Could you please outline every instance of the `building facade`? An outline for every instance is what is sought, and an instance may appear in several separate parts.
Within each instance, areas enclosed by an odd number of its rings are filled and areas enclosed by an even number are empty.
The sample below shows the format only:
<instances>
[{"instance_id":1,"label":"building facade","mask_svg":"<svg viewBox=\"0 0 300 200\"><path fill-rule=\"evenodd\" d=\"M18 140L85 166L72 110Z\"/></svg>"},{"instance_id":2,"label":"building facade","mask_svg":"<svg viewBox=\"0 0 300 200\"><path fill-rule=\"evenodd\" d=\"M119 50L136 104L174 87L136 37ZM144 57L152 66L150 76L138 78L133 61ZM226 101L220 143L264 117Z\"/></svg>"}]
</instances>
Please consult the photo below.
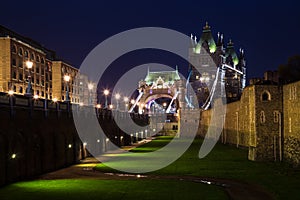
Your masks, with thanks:
<instances>
[{"instance_id":1,"label":"building facade","mask_svg":"<svg viewBox=\"0 0 300 200\"><path fill-rule=\"evenodd\" d=\"M49 99L61 101L65 101L68 100L73 103L84 104L95 104L95 93L91 88L91 83L95 89L96 88L96 84L89 81L87 76L79 73L78 69L63 61L57 60L54 51L47 49L38 43L30 39L20 35L4 27L0 26L0 92L4 92L13 91L14 93L24 95L27 91L29 79L31 84L31 94L43 99ZM27 60L28 61L32 62L32 68L28 69L26 65ZM69 82L64 80L64 75L68 75L70 78ZM69 99L66 98L67 92Z\"/></svg>"}]
</instances>

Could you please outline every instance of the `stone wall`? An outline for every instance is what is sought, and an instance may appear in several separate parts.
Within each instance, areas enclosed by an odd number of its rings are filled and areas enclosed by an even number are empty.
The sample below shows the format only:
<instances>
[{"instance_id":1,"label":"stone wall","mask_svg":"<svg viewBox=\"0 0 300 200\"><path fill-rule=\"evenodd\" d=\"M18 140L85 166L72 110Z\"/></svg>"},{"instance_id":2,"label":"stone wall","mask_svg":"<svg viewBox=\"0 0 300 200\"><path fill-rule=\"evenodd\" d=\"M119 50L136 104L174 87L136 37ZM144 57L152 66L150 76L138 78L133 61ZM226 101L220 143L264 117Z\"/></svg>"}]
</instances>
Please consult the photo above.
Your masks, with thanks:
<instances>
[{"instance_id":1,"label":"stone wall","mask_svg":"<svg viewBox=\"0 0 300 200\"><path fill-rule=\"evenodd\" d=\"M284 159L289 162L295 164L293 165L299 166L300 164L300 100L300 93L299 95L300 89L300 81L298 82L289 84L284 86L283 89L284 100L283 101L283 110L284 114L283 118L284 130L284 139L283 137L284 143Z\"/></svg>"},{"instance_id":2,"label":"stone wall","mask_svg":"<svg viewBox=\"0 0 300 200\"><path fill-rule=\"evenodd\" d=\"M0 185L2 185L27 178L68 166L75 163L89 155L85 145L97 145L100 153L112 148L106 144L108 140L118 146L128 145L145 137L145 133L140 130L136 130L136 134L132 136L125 133L119 128L114 119L119 118L130 117L137 124L143 127L148 124L148 117L144 115L126 114L120 112L114 113L114 118L110 110L97 110L98 121L107 136L99 138L95 137L93 141L83 141L79 137L75 127L71 107L74 113L76 109L81 109L84 107L76 106L72 107L66 103L47 101L45 110L45 100L31 100L23 96L17 95L9 96L5 93L0 93ZM88 113L81 113L82 119L88 117ZM89 106L89 112L95 112L95 108ZM90 130L91 126L86 123L86 131Z\"/></svg>"}]
</instances>

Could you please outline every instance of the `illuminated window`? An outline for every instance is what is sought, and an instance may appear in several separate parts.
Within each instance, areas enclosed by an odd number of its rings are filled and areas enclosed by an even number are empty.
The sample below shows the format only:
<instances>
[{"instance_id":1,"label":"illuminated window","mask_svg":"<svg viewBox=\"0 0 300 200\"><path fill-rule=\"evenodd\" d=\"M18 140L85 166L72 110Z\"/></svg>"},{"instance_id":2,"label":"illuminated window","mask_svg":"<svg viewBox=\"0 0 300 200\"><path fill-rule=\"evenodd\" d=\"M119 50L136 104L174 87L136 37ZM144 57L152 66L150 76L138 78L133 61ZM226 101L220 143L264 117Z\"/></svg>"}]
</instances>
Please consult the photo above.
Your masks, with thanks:
<instances>
[{"instance_id":1,"label":"illuminated window","mask_svg":"<svg viewBox=\"0 0 300 200\"><path fill-rule=\"evenodd\" d=\"M289 131L291 134L292 130L292 121L290 117L289 119Z\"/></svg>"},{"instance_id":2,"label":"illuminated window","mask_svg":"<svg viewBox=\"0 0 300 200\"><path fill-rule=\"evenodd\" d=\"M34 60L35 57L33 53L31 53L30 58L32 60Z\"/></svg>"}]
</instances>

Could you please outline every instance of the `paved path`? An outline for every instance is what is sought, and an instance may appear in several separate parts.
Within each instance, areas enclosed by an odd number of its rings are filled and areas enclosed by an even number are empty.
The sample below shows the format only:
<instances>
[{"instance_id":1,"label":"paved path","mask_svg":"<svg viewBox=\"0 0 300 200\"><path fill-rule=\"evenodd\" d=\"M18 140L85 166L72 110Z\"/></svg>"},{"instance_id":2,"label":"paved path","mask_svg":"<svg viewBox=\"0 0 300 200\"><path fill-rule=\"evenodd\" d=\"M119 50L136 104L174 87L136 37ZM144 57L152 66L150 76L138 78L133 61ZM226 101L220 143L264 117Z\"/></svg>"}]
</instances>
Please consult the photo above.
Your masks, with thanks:
<instances>
[{"instance_id":1,"label":"paved path","mask_svg":"<svg viewBox=\"0 0 300 200\"><path fill-rule=\"evenodd\" d=\"M168 180L187 181L198 182L199 184L203 184L216 185L222 187L227 193L232 200L271 200L275 198L272 195L264 190L259 186L234 180L222 179L208 178L192 176L182 176L146 175L126 174L108 173L104 173L99 171L95 171L94 168L99 162L93 158L87 158L79 164L40 176L39 179L49 180L54 179L86 179L109 180L132 180L141 179L164 180Z\"/></svg>"}]
</instances>

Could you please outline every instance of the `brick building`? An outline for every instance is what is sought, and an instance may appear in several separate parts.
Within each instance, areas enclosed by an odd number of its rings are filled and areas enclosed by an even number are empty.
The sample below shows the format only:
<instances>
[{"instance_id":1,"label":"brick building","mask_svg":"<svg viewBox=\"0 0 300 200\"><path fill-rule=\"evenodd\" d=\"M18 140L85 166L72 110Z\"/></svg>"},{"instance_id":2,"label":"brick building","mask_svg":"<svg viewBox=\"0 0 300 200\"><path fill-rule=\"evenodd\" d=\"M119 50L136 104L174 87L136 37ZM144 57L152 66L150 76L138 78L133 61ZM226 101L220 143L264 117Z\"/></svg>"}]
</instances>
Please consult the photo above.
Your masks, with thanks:
<instances>
[{"instance_id":1,"label":"brick building","mask_svg":"<svg viewBox=\"0 0 300 200\"><path fill-rule=\"evenodd\" d=\"M17 94L25 94L28 87L29 75L31 82L31 91L32 95L36 95L40 98L45 99L53 99L61 101L66 101L67 85L68 84L69 99L72 103L93 104L95 103L95 94L87 87L92 84L96 87L96 84L89 81L87 76L79 73L78 69L63 61L57 60L55 52L44 47L35 41L16 33L0 25L0 92L7 92L10 90ZM26 62L30 60L33 64L31 69L27 69ZM63 79L65 75L70 76L70 80L68 83Z\"/></svg>"}]
</instances>

